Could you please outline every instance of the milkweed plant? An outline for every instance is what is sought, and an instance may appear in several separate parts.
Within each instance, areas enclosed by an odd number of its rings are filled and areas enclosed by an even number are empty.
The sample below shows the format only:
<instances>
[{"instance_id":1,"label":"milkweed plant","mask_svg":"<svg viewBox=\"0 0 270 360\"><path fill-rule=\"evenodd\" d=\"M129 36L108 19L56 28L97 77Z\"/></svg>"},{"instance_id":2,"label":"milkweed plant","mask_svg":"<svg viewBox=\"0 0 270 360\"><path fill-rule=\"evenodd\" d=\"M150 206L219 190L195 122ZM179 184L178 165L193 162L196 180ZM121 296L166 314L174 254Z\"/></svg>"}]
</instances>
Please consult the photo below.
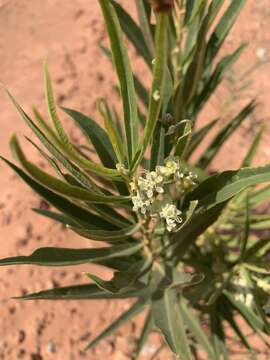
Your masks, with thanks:
<instances>
[{"instance_id":1,"label":"milkweed plant","mask_svg":"<svg viewBox=\"0 0 270 360\"><path fill-rule=\"evenodd\" d=\"M197 359L200 353L208 359L228 359L233 348L227 335L229 327L249 356L256 356L245 332L239 322L245 321L248 327L267 343L270 327L268 320L270 284L268 257L270 244L269 232L270 216L260 211L270 194L270 185L256 186L270 181L270 165L255 168L251 165L263 132L261 127L247 150L240 169L209 173L209 166L222 146L251 114L256 106L254 99L244 106L228 121L221 116L198 128L197 120L212 95L239 58L246 45L242 44L230 54L220 55L220 49L246 1L202 0L136 0L137 20L115 0L99 0L110 42L110 48L100 45L102 53L111 61L118 76L117 90L123 107L121 113L103 98L98 101L97 108L104 122L104 127L88 116L71 109L56 106L48 69L45 64L45 84L50 123L35 109L32 119L20 106L12 95L7 91L20 116L31 129L43 146L29 140L56 173L54 177L27 159L15 134L11 140L11 149L21 167L2 157L3 161L37 193L51 205L49 210L33 209L38 213L60 223L85 238L105 243L103 247L90 246L84 249L45 247L36 250L30 255L2 259L0 265L27 264L47 266L65 266L94 263L113 269L113 278L108 281L87 272L85 284L50 289L19 297L26 300L37 299L63 300L82 299L132 299L130 307L88 344L86 350L93 347L139 313L145 312L145 319L136 347L130 358L137 359L150 333L159 330L175 358L183 360ZM132 71L127 49L127 42L141 56L151 76L150 88ZM68 115L81 130L88 145L82 146L72 143L60 120L60 111ZM203 152L196 161L189 160L210 131L215 128L216 132Z\"/></svg>"}]
</instances>

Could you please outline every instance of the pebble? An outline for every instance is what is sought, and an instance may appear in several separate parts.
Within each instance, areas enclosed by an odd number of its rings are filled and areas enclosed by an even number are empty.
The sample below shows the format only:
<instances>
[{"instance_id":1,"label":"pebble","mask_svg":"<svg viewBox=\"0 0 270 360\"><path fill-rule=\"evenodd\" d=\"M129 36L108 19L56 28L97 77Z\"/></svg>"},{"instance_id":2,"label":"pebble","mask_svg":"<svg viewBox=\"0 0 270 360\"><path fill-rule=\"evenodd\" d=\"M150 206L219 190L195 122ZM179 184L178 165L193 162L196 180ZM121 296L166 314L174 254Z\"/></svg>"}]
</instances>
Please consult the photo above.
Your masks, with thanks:
<instances>
[{"instance_id":1,"label":"pebble","mask_svg":"<svg viewBox=\"0 0 270 360\"><path fill-rule=\"evenodd\" d=\"M31 356L31 360L43 360L43 356L42 358L41 354L36 353L32 353Z\"/></svg>"},{"instance_id":2,"label":"pebble","mask_svg":"<svg viewBox=\"0 0 270 360\"><path fill-rule=\"evenodd\" d=\"M267 55L267 52L265 48L260 47L256 49L256 56L261 60L265 60Z\"/></svg>"},{"instance_id":3,"label":"pebble","mask_svg":"<svg viewBox=\"0 0 270 360\"><path fill-rule=\"evenodd\" d=\"M47 345L46 349L48 353L56 353L57 349L55 344L53 342L49 342Z\"/></svg>"}]
</instances>

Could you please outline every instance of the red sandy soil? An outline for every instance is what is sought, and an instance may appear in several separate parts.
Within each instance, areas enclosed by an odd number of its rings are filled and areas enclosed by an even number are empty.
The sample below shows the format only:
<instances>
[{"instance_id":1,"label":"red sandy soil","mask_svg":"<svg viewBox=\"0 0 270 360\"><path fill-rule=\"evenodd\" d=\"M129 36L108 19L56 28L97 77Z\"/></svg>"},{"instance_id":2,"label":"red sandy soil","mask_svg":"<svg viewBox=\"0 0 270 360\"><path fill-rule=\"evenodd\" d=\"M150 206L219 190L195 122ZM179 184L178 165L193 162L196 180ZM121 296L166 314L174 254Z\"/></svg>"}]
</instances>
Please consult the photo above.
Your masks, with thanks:
<instances>
[{"instance_id":1,"label":"red sandy soil","mask_svg":"<svg viewBox=\"0 0 270 360\"><path fill-rule=\"evenodd\" d=\"M106 96L116 103L117 98L112 91L114 77L111 67L101 54L97 46L106 36L97 0L0 0L0 81L6 85L28 112L34 104L45 114L42 72L43 59L48 59L58 103L97 116L94 103L99 96ZM66 284L87 282L82 272L89 271L110 278L110 271L92 265L67 268L10 267L0 269L0 360L28 359L33 360L69 360L92 359L128 360L141 322L133 322L121 328L114 337L104 341L91 352L85 354L82 350L90 339L130 304L126 301L58 302L33 301L23 302L11 299L12 296ZM0 258L20 254L30 254L35 248L43 246L84 247L91 245L88 241L33 213L30 208L44 206L42 201L4 165L0 162L0 209ZM269 0L249 1L226 45L227 49L232 49L242 41L251 42L250 46L236 70L236 75L256 62L262 65L251 76L254 85L244 95L244 101L258 94L259 105L254 116L223 150L213 167L223 169L237 167L258 126L263 121L268 123L270 110L268 97L270 93L270 65L262 63L270 57L270 17ZM0 153L9 158L8 139L13 132L22 135L32 135L19 117L3 92L0 95L1 112ZM234 92L228 84L220 88L219 95L212 99L203 116L202 121L211 120L216 112L222 110L223 96ZM150 359L160 342L153 336L145 346L141 360ZM266 162L270 156L269 130L257 160L258 164ZM36 152L25 143L29 155L33 161L43 164ZM74 140L78 139L79 133L72 129L71 122L62 117ZM171 359L167 352L160 352L159 359ZM139 60L134 56L134 66L142 72ZM236 359L248 359L245 354L230 357ZM260 355L259 359L270 359L269 355ZM259 352L262 348L261 343L255 342ZM126 0L123 4L132 5Z\"/></svg>"}]
</instances>

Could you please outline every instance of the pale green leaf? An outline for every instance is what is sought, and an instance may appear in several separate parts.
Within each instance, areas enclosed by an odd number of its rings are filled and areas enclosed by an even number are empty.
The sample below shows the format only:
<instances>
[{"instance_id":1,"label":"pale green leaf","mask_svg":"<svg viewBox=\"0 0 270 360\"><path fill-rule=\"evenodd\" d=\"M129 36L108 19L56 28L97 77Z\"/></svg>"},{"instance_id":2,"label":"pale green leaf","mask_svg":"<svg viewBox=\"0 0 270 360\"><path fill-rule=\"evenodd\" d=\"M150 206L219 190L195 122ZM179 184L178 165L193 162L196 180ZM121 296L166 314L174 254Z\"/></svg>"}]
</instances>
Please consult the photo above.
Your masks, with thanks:
<instances>
[{"instance_id":1,"label":"pale green leaf","mask_svg":"<svg viewBox=\"0 0 270 360\"><path fill-rule=\"evenodd\" d=\"M172 289L168 289L164 291L163 295L156 296L154 295L152 308L153 310L154 323L161 331L166 341L170 348L175 354L180 355L183 360L192 360L192 358L185 327L180 311L179 305L177 299L176 291Z\"/></svg>"}]
</instances>

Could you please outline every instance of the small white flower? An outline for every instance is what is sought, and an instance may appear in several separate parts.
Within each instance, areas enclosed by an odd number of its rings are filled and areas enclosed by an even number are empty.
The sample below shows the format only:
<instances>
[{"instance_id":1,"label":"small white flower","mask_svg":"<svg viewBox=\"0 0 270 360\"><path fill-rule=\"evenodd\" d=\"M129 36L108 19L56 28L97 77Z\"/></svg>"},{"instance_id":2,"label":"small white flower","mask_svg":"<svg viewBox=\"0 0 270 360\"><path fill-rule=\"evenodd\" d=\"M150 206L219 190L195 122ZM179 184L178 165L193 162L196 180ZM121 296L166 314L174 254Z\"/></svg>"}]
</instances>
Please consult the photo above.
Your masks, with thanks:
<instances>
[{"instance_id":1,"label":"small white flower","mask_svg":"<svg viewBox=\"0 0 270 360\"><path fill-rule=\"evenodd\" d=\"M171 176L176 174L179 170L179 162L173 158L171 159L169 159L165 162L165 166L157 166L156 169L158 174L164 177L168 178Z\"/></svg>"},{"instance_id":2,"label":"small white flower","mask_svg":"<svg viewBox=\"0 0 270 360\"><path fill-rule=\"evenodd\" d=\"M164 190L162 186L163 177L159 175L154 171L148 172L150 171L146 171L144 177L139 177L138 180L138 185L140 192L144 193L147 198L152 199L154 196L155 192L160 194L164 192Z\"/></svg>"},{"instance_id":3,"label":"small white flower","mask_svg":"<svg viewBox=\"0 0 270 360\"><path fill-rule=\"evenodd\" d=\"M182 222L182 218L179 216L181 213L181 211L177 209L175 205L171 204L166 204L162 209L159 214L161 218L164 218L166 222L167 227L166 225L168 231L171 232L177 225L178 224Z\"/></svg>"},{"instance_id":4,"label":"small white flower","mask_svg":"<svg viewBox=\"0 0 270 360\"><path fill-rule=\"evenodd\" d=\"M149 200L145 200L141 195L139 191L137 191L136 196L132 196L131 198L133 203L133 211L134 211L138 212L139 210L142 214L146 214L146 213L150 208L152 202Z\"/></svg>"}]
</instances>

